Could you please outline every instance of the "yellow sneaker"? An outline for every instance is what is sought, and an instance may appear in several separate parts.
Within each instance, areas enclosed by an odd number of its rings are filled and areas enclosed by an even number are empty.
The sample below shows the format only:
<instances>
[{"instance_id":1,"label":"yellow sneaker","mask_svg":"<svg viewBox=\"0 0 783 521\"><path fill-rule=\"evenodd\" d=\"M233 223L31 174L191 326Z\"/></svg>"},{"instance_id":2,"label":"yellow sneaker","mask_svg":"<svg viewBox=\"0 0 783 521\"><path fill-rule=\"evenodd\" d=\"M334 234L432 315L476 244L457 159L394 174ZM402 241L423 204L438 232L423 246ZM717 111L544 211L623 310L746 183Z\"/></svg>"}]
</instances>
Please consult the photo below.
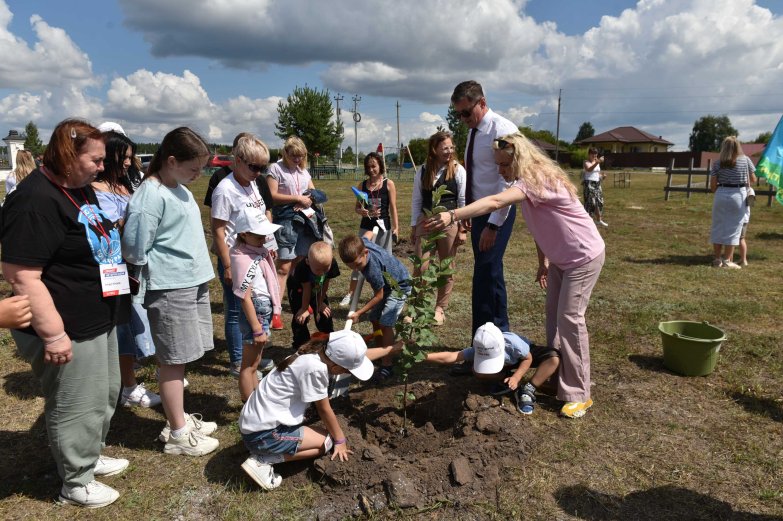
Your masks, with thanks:
<instances>
[{"instance_id":1,"label":"yellow sneaker","mask_svg":"<svg viewBox=\"0 0 783 521\"><path fill-rule=\"evenodd\" d=\"M584 402L567 402L561 409L560 413L564 416L570 418L579 418L585 415L587 411L593 404L592 399L588 398L588 400Z\"/></svg>"}]
</instances>

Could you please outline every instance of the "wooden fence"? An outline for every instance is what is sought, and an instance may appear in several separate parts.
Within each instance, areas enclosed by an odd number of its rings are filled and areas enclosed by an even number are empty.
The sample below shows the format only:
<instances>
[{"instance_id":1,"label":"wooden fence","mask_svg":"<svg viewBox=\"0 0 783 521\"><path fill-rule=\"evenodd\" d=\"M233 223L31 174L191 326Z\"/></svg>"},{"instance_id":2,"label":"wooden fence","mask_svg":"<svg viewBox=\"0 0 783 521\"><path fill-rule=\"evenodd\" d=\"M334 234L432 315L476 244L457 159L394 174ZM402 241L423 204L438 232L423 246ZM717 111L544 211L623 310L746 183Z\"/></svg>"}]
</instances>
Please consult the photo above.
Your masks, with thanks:
<instances>
[{"instance_id":1,"label":"wooden fence","mask_svg":"<svg viewBox=\"0 0 783 521\"><path fill-rule=\"evenodd\" d=\"M700 169L693 168L693 160L691 160L691 166L686 169L674 169L674 160L672 160L672 165L666 170L667 180L664 188L665 196L665 200L668 201L672 192L681 192L686 194L686 198L690 199L692 193L711 193L709 186L710 163L706 169ZM760 190L761 180L759 179L756 184L755 191L757 197L767 196L767 206L771 206L776 193L776 189L768 184L766 190ZM673 180L674 176L687 176L686 184L673 184Z\"/></svg>"}]
</instances>

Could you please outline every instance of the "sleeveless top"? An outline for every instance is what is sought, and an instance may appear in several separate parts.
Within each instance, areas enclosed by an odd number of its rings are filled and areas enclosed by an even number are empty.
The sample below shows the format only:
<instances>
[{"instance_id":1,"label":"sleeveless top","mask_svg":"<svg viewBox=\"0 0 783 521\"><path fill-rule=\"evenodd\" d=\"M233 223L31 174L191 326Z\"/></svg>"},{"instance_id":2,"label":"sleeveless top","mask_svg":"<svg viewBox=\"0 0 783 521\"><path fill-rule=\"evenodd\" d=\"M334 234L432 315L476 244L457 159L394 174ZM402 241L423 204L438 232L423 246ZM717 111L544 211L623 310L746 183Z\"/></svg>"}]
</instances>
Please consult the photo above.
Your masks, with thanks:
<instances>
[{"instance_id":1,"label":"sleeveless top","mask_svg":"<svg viewBox=\"0 0 783 521\"><path fill-rule=\"evenodd\" d=\"M457 209L457 201L458 189L456 176L447 182L445 179L445 171L436 182L434 187L430 189L425 188L425 169L426 165L423 165L420 171L422 191L422 209L432 210L432 195L434 190L443 185L446 185L446 189L451 193L444 194L441 198L440 205L449 210Z\"/></svg>"},{"instance_id":2,"label":"sleeveless top","mask_svg":"<svg viewBox=\"0 0 783 521\"><path fill-rule=\"evenodd\" d=\"M384 178L380 190L370 191L367 186L367 180L363 180L361 187L362 191L368 194L371 206L380 206L380 218L376 218L362 217L360 228L366 230L371 230L376 226L379 219L382 219L386 230L391 230L389 207L389 194L387 186L387 179Z\"/></svg>"}]
</instances>

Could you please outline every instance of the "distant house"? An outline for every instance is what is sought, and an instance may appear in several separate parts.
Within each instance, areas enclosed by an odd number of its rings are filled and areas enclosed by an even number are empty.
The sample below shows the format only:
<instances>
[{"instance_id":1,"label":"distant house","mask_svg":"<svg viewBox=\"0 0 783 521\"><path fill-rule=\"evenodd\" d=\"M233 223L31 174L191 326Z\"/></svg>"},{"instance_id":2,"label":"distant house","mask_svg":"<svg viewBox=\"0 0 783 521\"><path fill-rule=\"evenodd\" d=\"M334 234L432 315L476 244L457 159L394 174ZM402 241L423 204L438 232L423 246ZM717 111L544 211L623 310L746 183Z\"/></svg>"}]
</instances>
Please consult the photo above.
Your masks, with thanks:
<instances>
[{"instance_id":1,"label":"distant house","mask_svg":"<svg viewBox=\"0 0 783 521\"><path fill-rule=\"evenodd\" d=\"M754 165L756 165L760 159L762 154L766 148L766 144L760 143L741 143L744 154L750 158ZM706 168L708 164L711 164L719 160L720 152L701 152L700 165L702 168Z\"/></svg>"},{"instance_id":2,"label":"distant house","mask_svg":"<svg viewBox=\"0 0 783 521\"><path fill-rule=\"evenodd\" d=\"M559 152L555 145L546 141L533 138L528 138L530 142L536 146L542 151L548 155L551 159L555 159L556 155L559 162L564 163L569 163L572 154L566 150L560 149Z\"/></svg>"},{"instance_id":3,"label":"distant house","mask_svg":"<svg viewBox=\"0 0 783 521\"><path fill-rule=\"evenodd\" d=\"M604 152L618 153L629 152L666 152L674 143L668 141L659 136L658 137L631 126L623 126L614 129L577 142L578 145L594 147Z\"/></svg>"}]
</instances>

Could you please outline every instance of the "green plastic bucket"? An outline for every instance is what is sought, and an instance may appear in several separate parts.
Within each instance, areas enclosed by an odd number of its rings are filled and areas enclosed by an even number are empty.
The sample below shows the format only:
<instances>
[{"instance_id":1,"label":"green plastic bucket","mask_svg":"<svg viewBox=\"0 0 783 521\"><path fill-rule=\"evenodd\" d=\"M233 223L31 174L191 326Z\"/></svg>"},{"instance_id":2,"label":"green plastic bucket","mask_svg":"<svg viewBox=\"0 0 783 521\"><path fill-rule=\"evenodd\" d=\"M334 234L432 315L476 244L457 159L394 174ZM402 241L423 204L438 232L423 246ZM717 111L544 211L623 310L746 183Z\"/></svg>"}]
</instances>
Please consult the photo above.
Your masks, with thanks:
<instances>
[{"instance_id":1,"label":"green plastic bucket","mask_svg":"<svg viewBox=\"0 0 783 521\"><path fill-rule=\"evenodd\" d=\"M662 337L663 348L664 366L670 370L686 376L702 376L710 374L714 369L717 361L721 343L727 339L724 332L706 322L678 321L660 322L659 327Z\"/></svg>"}]
</instances>

